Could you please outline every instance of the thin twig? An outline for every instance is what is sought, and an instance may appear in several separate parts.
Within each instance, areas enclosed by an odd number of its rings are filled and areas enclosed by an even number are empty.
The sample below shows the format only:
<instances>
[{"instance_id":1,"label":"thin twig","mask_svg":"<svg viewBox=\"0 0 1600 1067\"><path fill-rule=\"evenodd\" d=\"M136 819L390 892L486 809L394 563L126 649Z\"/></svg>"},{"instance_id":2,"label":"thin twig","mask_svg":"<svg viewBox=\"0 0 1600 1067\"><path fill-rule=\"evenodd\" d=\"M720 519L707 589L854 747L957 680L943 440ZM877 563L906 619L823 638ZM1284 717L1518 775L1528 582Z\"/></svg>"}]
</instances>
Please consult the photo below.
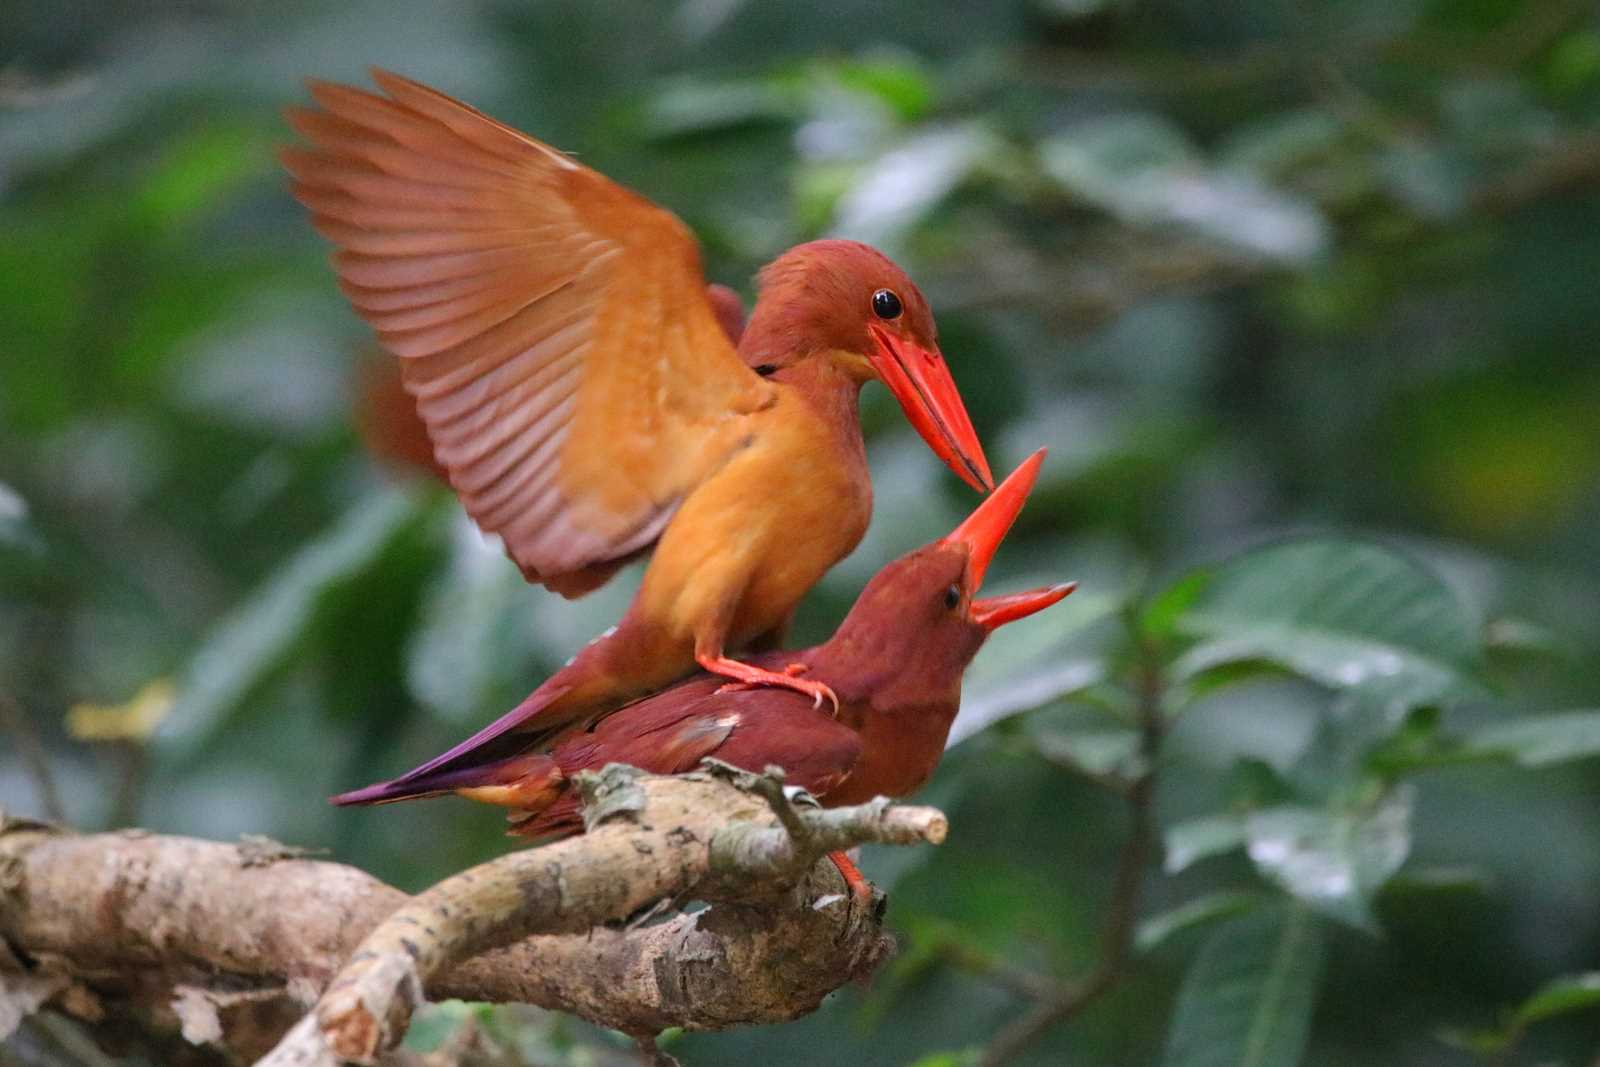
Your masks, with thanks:
<instances>
[{"instance_id":1,"label":"thin twig","mask_svg":"<svg viewBox=\"0 0 1600 1067\"><path fill-rule=\"evenodd\" d=\"M16 750L24 766L34 783L44 818L54 822L65 822L65 813L45 749L31 722L16 700L9 693L0 692L0 722L16 741Z\"/></svg>"},{"instance_id":2,"label":"thin twig","mask_svg":"<svg viewBox=\"0 0 1600 1067\"><path fill-rule=\"evenodd\" d=\"M634 1038L642 1067L679 1067L679 1061L660 1048L654 1035L639 1035Z\"/></svg>"},{"instance_id":3,"label":"thin twig","mask_svg":"<svg viewBox=\"0 0 1600 1067\"><path fill-rule=\"evenodd\" d=\"M1470 204L1478 212L1492 216L1507 214L1548 196L1575 190L1600 186L1600 132L1576 137L1554 144L1547 151L1525 163L1521 167L1479 187L1470 195Z\"/></svg>"},{"instance_id":4,"label":"thin twig","mask_svg":"<svg viewBox=\"0 0 1600 1067\"><path fill-rule=\"evenodd\" d=\"M149 763L147 746L141 741L129 740L110 741L106 747L117 768L117 780L107 826L112 829L132 827L138 824Z\"/></svg>"},{"instance_id":5,"label":"thin twig","mask_svg":"<svg viewBox=\"0 0 1600 1067\"><path fill-rule=\"evenodd\" d=\"M796 809L784 787L785 773L781 767L770 765L765 767L761 775L755 776L750 780L750 788L765 800L781 824L798 845L804 846L809 843L810 830Z\"/></svg>"},{"instance_id":6,"label":"thin twig","mask_svg":"<svg viewBox=\"0 0 1600 1067\"><path fill-rule=\"evenodd\" d=\"M1063 986L1052 977L1017 966L971 945L952 939L938 946L939 956L948 964L987 980L998 986L1023 998L1037 1001L1052 1000L1062 995Z\"/></svg>"},{"instance_id":7,"label":"thin twig","mask_svg":"<svg viewBox=\"0 0 1600 1067\"><path fill-rule=\"evenodd\" d=\"M1056 986L1023 1015L1000 1030L979 1059L979 1067L996 1067L1009 1062L1048 1030L1073 1016L1119 981L1130 959L1144 872L1154 846L1156 829L1153 804L1158 756L1166 727L1162 710L1164 681L1155 652L1145 648L1138 676L1140 747L1146 770L1130 783L1126 798L1131 823L1129 834L1121 850L1113 880L1110 909L1103 928L1101 958L1097 966L1080 981Z\"/></svg>"}]
</instances>

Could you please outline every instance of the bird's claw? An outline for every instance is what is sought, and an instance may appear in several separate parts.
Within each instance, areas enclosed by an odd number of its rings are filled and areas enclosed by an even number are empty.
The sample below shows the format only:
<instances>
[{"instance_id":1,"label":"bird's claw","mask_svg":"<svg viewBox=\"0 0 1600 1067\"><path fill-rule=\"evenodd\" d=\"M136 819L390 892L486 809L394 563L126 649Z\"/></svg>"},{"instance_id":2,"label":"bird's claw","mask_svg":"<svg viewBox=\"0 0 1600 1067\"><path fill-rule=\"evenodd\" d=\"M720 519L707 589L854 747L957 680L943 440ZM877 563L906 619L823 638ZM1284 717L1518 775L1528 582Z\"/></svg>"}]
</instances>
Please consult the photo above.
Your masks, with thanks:
<instances>
[{"instance_id":1,"label":"bird's claw","mask_svg":"<svg viewBox=\"0 0 1600 1067\"><path fill-rule=\"evenodd\" d=\"M798 677L810 668L807 664L799 662L789 664L781 671L770 671L731 660L719 659L702 665L733 680L719 687L714 693L732 692L765 685L792 689L812 697L814 708L820 709L825 698L831 703L835 718L839 714L840 704L837 695L826 683Z\"/></svg>"},{"instance_id":2,"label":"bird's claw","mask_svg":"<svg viewBox=\"0 0 1600 1067\"><path fill-rule=\"evenodd\" d=\"M854 906L870 914L874 898L874 889L845 851L835 851L827 854L827 858L833 863L848 889Z\"/></svg>"}]
</instances>

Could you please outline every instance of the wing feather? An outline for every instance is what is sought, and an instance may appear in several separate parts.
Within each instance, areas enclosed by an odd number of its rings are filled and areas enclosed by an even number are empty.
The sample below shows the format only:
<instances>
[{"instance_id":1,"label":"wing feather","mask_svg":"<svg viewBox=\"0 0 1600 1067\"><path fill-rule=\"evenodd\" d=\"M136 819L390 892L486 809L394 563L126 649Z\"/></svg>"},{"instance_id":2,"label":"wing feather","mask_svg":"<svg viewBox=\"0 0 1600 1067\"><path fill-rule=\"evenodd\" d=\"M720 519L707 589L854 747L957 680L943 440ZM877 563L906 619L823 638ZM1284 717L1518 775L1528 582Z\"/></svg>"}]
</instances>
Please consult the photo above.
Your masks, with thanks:
<instances>
[{"instance_id":1,"label":"wing feather","mask_svg":"<svg viewBox=\"0 0 1600 1067\"><path fill-rule=\"evenodd\" d=\"M740 362L707 293L695 240L674 216L549 147L449 97L391 73L373 72L385 95L317 81L310 86L318 108L291 108L288 121L310 145L282 152L296 195L311 212L313 224L333 245L342 290L400 363L439 460L474 520L501 538L531 580L547 581L628 555L654 540L680 501L720 457L718 427L750 406L750 395L767 387Z\"/></svg>"}]
</instances>

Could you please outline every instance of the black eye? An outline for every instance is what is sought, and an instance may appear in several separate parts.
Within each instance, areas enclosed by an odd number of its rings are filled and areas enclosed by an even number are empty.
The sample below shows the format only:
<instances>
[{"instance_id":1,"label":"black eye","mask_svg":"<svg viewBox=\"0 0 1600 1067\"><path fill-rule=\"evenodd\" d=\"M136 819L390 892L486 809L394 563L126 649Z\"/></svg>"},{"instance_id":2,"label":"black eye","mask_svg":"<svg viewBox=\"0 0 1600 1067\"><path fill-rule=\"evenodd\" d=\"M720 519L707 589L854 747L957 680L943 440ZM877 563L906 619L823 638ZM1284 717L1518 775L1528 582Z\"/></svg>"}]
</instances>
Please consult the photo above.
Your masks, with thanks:
<instances>
[{"instance_id":1,"label":"black eye","mask_svg":"<svg viewBox=\"0 0 1600 1067\"><path fill-rule=\"evenodd\" d=\"M953 610L958 606L961 600L961 590L959 586L953 584L945 591L944 598L945 608Z\"/></svg>"},{"instance_id":2,"label":"black eye","mask_svg":"<svg viewBox=\"0 0 1600 1067\"><path fill-rule=\"evenodd\" d=\"M890 320L899 317L903 310L901 301L896 293L888 289L879 289L872 296L872 308L875 315L881 319Z\"/></svg>"},{"instance_id":3,"label":"black eye","mask_svg":"<svg viewBox=\"0 0 1600 1067\"><path fill-rule=\"evenodd\" d=\"M769 376L774 373L778 368L772 364L764 364L756 367L755 372L760 376L764 377Z\"/></svg>"}]
</instances>

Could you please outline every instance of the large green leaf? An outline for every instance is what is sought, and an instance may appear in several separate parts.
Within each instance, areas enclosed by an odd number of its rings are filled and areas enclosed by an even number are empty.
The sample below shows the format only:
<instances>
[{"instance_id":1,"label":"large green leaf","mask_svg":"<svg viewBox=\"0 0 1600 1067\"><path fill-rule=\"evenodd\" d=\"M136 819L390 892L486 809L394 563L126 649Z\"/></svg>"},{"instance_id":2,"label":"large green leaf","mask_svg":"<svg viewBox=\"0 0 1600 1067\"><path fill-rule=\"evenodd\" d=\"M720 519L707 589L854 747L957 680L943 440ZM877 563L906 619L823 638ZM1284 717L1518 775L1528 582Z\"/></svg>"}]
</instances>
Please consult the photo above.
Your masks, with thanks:
<instances>
[{"instance_id":1,"label":"large green leaf","mask_svg":"<svg viewBox=\"0 0 1600 1067\"><path fill-rule=\"evenodd\" d=\"M1141 750L1141 734L1130 727L1104 727L1060 728L1034 730L1031 735L1032 744L1045 758L1091 777L1111 782L1127 783L1148 772L1148 763Z\"/></svg>"},{"instance_id":2,"label":"large green leaf","mask_svg":"<svg viewBox=\"0 0 1600 1067\"><path fill-rule=\"evenodd\" d=\"M1180 990L1163 1060L1166 1067L1295 1067L1304 1052L1322 966L1322 934L1313 915L1303 907L1289 905L1252 912L1233 919L1215 931L1202 948L1185 977Z\"/></svg>"},{"instance_id":3,"label":"large green leaf","mask_svg":"<svg viewBox=\"0 0 1600 1067\"><path fill-rule=\"evenodd\" d=\"M1120 597L1078 592L1036 618L1007 629L1003 640L992 641L982 650L965 677L961 710L950 732L947 745L954 746L998 721L1082 691L1106 679L1107 667L1100 655L1077 650L1084 631L1120 610L1124 602Z\"/></svg>"},{"instance_id":4,"label":"large green leaf","mask_svg":"<svg viewBox=\"0 0 1600 1067\"><path fill-rule=\"evenodd\" d=\"M1178 873L1199 860L1231 852L1244 846L1248 839L1246 816L1238 813L1225 813L1189 819L1174 825L1166 830L1164 836L1165 857L1164 868L1168 874Z\"/></svg>"},{"instance_id":5,"label":"large green leaf","mask_svg":"<svg viewBox=\"0 0 1600 1067\"><path fill-rule=\"evenodd\" d=\"M388 488L359 501L331 531L300 549L268 582L231 613L199 647L180 678L178 699L154 740L169 758L182 759L202 748L244 698L285 662L315 621L325 598L342 583L361 577L393 545L432 515L427 495Z\"/></svg>"},{"instance_id":6,"label":"large green leaf","mask_svg":"<svg viewBox=\"0 0 1600 1067\"><path fill-rule=\"evenodd\" d=\"M1247 553L1222 566L1177 622L1178 630L1200 640L1173 665L1176 678L1187 679L1221 666L1262 659L1334 689L1358 689L1397 708L1483 692L1473 677L1480 658L1480 621L1441 579L1402 554L1373 543L1319 538L1274 544Z\"/></svg>"},{"instance_id":7,"label":"large green leaf","mask_svg":"<svg viewBox=\"0 0 1600 1067\"><path fill-rule=\"evenodd\" d=\"M1246 819L1246 849L1253 863L1268 878L1306 904L1338 920L1370 931L1375 925L1370 906L1371 897L1403 863L1411 849L1411 819L1414 800L1411 786L1399 786L1386 791L1374 804L1353 808L1327 810L1285 805L1253 813Z\"/></svg>"},{"instance_id":8,"label":"large green leaf","mask_svg":"<svg viewBox=\"0 0 1600 1067\"><path fill-rule=\"evenodd\" d=\"M1463 735L1447 733L1439 727L1436 715L1426 714L1428 709L1419 709L1407 718L1406 723L1368 756L1368 765L1377 773L1390 777L1438 767L1508 760L1531 769L1600 755L1600 710L1581 710L1528 716L1484 726Z\"/></svg>"},{"instance_id":9,"label":"large green leaf","mask_svg":"<svg viewBox=\"0 0 1600 1067\"><path fill-rule=\"evenodd\" d=\"M1243 171L1219 171L1207 165L1179 127L1162 116L1129 112L1085 121L1041 142L1038 149L1043 172L1075 198L1098 207L1134 226L1177 225L1263 257L1299 261L1323 249L1329 237L1327 225L1313 204L1274 189Z\"/></svg>"},{"instance_id":10,"label":"large green leaf","mask_svg":"<svg viewBox=\"0 0 1600 1067\"><path fill-rule=\"evenodd\" d=\"M1135 931L1135 947L1141 952L1150 951L1183 932L1248 911L1269 899L1262 893L1236 890L1211 893L1140 921Z\"/></svg>"}]
</instances>

